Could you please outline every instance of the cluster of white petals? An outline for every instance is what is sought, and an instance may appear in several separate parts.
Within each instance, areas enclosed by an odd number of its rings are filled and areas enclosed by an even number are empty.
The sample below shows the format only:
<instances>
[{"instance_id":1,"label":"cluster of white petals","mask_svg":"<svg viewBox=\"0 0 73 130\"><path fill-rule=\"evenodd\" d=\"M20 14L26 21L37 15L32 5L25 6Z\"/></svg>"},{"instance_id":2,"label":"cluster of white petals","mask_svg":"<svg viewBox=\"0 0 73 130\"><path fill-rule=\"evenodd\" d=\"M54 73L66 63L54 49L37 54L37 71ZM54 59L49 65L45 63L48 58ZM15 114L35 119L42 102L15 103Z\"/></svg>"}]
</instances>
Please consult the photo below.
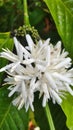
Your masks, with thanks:
<instances>
[{"instance_id":1,"label":"cluster of white petals","mask_svg":"<svg viewBox=\"0 0 73 130\"><path fill-rule=\"evenodd\" d=\"M33 107L34 97L34 93L37 91L39 91L39 97L43 96L42 106L46 106L46 102L48 102L48 99L52 99L53 103L57 102L59 105L62 101L62 97L64 97L66 92L68 92L72 95L73 95L73 91L70 86L70 85L73 86L73 69L69 69L71 66L71 59L72 58L68 57L68 52L65 52L67 51L61 49L61 44L60 40L54 47L50 42L50 38L45 41L43 41L40 39L37 44L34 44L34 43L30 35L28 34L27 33L26 38L28 45L25 47L22 46L16 38L15 36L14 39L14 43L16 50L16 52L17 54L12 53L9 49L3 49L3 52L0 53L0 57L6 58L6 59L10 61L10 63L4 67L0 69L0 73L1 72L5 71L7 74L8 75L6 79L5 77L5 81L8 85L9 83L9 88L10 92L8 96L10 97L15 93L17 93L17 97L12 101L13 105L17 106L19 110L20 109L25 105L26 111L27 111L30 106L33 112L34 110L34 105Z\"/></svg>"}]
</instances>

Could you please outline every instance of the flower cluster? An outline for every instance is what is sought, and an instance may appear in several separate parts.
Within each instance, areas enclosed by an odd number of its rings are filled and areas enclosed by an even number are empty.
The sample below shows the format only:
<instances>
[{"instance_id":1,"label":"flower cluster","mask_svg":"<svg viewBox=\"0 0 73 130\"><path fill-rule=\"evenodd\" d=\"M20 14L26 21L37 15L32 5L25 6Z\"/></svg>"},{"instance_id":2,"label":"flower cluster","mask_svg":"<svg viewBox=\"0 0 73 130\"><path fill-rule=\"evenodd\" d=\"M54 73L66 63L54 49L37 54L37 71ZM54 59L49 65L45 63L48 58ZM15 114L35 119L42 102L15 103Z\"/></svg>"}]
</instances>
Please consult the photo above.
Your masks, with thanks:
<instances>
[{"instance_id":1,"label":"flower cluster","mask_svg":"<svg viewBox=\"0 0 73 130\"><path fill-rule=\"evenodd\" d=\"M71 66L71 59L72 58L68 57L68 52L64 51L66 50L61 50L61 44L60 40L54 47L50 42L50 38L45 41L43 41L40 39L37 44L34 44L34 43L30 35L28 34L27 33L26 38L28 45L25 47L22 46L16 38L15 36L14 39L14 43L16 50L16 52L17 54L12 53L9 49L3 49L3 52L0 53L0 57L6 58L6 59L10 61L10 63L4 67L0 69L0 72L5 71L7 74L8 75L6 79L5 77L5 82L9 85L8 90L9 88L10 92L8 96L10 97L15 93L17 93L17 97L12 101L13 105L17 106L19 110L20 109L25 105L26 111L27 111L30 106L33 112L34 110L34 105L33 107L34 97L34 93L37 91L39 91L39 99L43 94L43 98L42 105L45 106L46 106L46 102L48 102L48 99L52 99L53 103L57 102L59 105L62 101L62 97L64 97L66 92L68 92L72 95L73 95L73 91L70 86L71 85L72 87L73 83L73 69L69 69Z\"/></svg>"}]
</instances>

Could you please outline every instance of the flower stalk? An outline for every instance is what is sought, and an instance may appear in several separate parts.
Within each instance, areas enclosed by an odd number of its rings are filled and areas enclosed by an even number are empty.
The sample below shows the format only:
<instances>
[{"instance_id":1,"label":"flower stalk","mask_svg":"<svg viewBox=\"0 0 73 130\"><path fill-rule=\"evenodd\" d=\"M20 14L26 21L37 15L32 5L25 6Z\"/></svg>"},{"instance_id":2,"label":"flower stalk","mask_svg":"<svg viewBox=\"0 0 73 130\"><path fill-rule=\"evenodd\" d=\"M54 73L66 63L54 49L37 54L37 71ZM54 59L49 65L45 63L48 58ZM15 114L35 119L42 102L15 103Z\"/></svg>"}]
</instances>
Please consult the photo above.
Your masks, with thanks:
<instances>
[{"instance_id":1,"label":"flower stalk","mask_svg":"<svg viewBox=\"0 0 73 130\"><path fill-rule=\"evenodd\" d=\"M46 103L45 111L46 115L50 128L50 130L55 130L55 128L51 114L50 109L48 103Z\"/></svg>"},{"instance_id":2,"label":"flower stalk","mask_svg":"<svg viewBox=\"0 0 73 130\"><path fill-rule=\"evenodd\" d=\"M27 0L23 0L24 8L24 24L30 26L29 19L28 11L27 6Z\"/></svg>"}]
</instances>

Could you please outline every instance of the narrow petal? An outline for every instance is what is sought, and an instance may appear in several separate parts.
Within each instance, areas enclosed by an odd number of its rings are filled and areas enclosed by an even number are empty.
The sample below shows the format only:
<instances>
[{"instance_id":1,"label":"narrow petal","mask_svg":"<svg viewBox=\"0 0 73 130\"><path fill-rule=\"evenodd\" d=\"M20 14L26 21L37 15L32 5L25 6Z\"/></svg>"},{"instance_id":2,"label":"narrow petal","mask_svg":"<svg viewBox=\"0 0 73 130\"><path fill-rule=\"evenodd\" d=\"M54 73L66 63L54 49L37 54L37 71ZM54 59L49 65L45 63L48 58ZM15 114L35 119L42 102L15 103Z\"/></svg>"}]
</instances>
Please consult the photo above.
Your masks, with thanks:
<instances>
[{"instance_id":1,"label":"narrow petal","mask_svg":"<svg viewBox=\"0 0 73 130\"><path fill-rule=\"evenodd\" d=\"M34 45L34 43L32 39L28 33L26 36L26 39L30 48L30 50L31 52Z\"/></svg>"},{"instance_id":2,"label":"narrow petal","mask_svg":"<svg viewBox=\"0 0 73 130\"><path fill-rule=\"evenodd\" d=\"M10 93L9 93L8 97L11 97L16 91L19 87L19 85L17 85L17 87L16 85Z\"/></svg>"},{"instance_id":3,"label":"narrow petal","mask_svg":"<svg viewBox=\"0 0 73 130\"><path fill-rule=\"evenodd\" d=\"M73 91L66 82L65 84L67 89L69 93L73 96Z\"/></svg>"},{"instance_id":4,"label":"narrow petal","mask_svg":"<svg viewBox=\"0 0 73 130\"><path fill-rule=\"evenodd\" d=\"M23 107L24 103L24 99L21 99L21 101L18 107L18 111L19 110Z\"/></svg>"},{"instance_id":5,"label":"narrow petal","mask_svg":"<svg viewBox=\"0 0 73 130\"><path fill-rule=\"evenodd\" d=\"M53 89L57 91L58 91L57 86L54 80L50 74L46 73L45 74L45 75L48 81L48 85L49 83Z\"/></svg>"},{"instance_id":6,"label":"narrow petal","mask_svg":"<svg viewBox=\"0 0 73 130\"><path fill-rule=\"evenodd\" d=\"M56 64L55 69L60 69L62 67L69 66L65 68L69 68L71 65L70 61L71 63L71 58L66 58L65 60L61 62L57 65Z\"/></svg>"},{"instance_id":7,"label":"narrow petal","mask_svg":"<svg viewBox=\"0 0 73 130\"><path fill-rule=\"evenodd\" d=\"M71 82L70 78L65 77L65 76L58 73L54 72L52 75L56 78L60 80L68 83L71 84Z\"/></svg>"},{"instance_id":8,"label":"narrow petal","mask_svg":"<svg viewBox=\"0 0 73 130\"><path fill-rule=\"evenodd\" d=\"M62 100L54 90L51 90L52 95L59 104L61 104Z\"/></svg>"}]
</instances>

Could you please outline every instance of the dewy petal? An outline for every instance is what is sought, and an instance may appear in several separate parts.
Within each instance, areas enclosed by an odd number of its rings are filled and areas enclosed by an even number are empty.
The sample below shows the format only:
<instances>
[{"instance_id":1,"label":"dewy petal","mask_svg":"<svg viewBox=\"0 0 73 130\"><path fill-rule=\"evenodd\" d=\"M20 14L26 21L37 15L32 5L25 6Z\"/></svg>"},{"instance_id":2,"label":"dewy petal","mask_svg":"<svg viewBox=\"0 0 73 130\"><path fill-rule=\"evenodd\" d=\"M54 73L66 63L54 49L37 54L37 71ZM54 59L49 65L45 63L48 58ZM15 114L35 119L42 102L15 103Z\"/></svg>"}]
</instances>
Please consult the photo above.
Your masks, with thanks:
<instances>
[{"instance_id":1,"label":"dewy petal","mask_svg":"<svg viewBox=\"0 0 73 130\"><path fill-rule=\"evenodd\" d=\"M26 39L28 43L30 50L31 52L34 45L34 43L30 35L28 34L26 34Z\"/></svg>"}]
</instances>

